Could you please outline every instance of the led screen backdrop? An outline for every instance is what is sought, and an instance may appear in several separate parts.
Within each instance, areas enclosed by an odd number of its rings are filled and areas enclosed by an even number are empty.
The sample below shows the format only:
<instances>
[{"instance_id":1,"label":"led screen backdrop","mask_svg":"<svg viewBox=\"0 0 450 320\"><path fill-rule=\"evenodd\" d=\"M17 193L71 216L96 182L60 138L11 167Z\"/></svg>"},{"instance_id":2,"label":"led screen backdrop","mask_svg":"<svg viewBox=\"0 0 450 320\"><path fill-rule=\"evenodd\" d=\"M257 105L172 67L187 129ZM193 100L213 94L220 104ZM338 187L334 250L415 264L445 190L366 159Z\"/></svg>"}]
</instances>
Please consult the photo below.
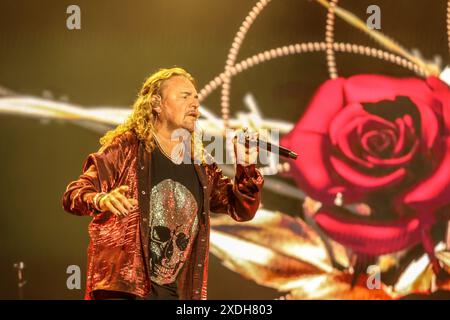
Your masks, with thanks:
<instances>
[{"instance_id":1,"label":"led screen backdrop","mask_svg":"<svg viewBox=\"0 0 450 320\"><path fill-rule=\"evenodd\" d=\"M448 224L450 149L448 137L450 122L449 55L450 13L447 1L274 0L270 1L243 0L223 1L200 0L140 1L1 1L0 6L0 138L2 172L0 212L0 299L82 299L84 294L89 218L72 216L63 211L60 200L67 184L78 177L85 157L99 148L98 140L105 132L125 119L145 77L162 67L182 66L194 75L201 98L201 125L205 131L216 132L226 128L278 129L281 144L298 152L299 159L262 167L266 178L262 206L253 222L237 224L227 217L213 216L212 225L208 299L329 299L387 299L417 296L443 297L450 286L448 280L449 256ZM81 288L68 289L68 278L78 266L81 272ZM223 166L224 172L230 172L231 166Z\"/></svg>"}]
</instances>

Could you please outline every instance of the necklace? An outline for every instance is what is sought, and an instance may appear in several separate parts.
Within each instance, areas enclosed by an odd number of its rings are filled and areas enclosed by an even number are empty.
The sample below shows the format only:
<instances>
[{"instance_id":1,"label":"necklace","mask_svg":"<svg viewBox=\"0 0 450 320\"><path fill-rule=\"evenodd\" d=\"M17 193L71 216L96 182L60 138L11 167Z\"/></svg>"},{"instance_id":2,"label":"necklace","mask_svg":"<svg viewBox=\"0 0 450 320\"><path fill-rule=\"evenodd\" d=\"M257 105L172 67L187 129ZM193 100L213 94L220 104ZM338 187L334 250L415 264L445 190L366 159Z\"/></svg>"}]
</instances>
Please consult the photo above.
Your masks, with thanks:
<instances>
[{"instance_id":1,"label":"necklace","mask_svg":"<svg viewBox=\"0 0 450 320\"><path fill-rule=\"evenodd\" d=\"M161 151L163 155L176 164L180 164L183 160L184 150L184 145L180 144L180 143L175 146L170 155L166 152L162 146L160 141L157 135L153 133L153 135L157 145ZM174 154L176 151L177 153L178 154ZM179 148L178 153L177 151Z\"/></svg>"}]
</instances>

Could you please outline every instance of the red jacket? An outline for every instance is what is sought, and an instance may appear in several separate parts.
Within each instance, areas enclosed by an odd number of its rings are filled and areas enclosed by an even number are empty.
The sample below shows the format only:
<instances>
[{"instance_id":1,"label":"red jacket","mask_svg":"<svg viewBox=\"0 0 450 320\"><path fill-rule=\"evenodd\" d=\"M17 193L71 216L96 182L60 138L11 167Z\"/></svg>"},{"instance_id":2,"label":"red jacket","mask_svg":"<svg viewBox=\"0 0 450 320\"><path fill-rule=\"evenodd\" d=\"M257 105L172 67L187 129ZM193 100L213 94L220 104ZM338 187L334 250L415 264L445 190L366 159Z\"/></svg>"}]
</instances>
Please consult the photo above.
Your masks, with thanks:
<instances>
[{"instance_id":1,"label":"red jacket","mask_svg":"<svg viewBox=\"0 0 450 320\"><path fill-rule=\"evenodd\" d=\"M148 221L151 179L149 169L151 158L144 145L133 132L127 132L102 148L97 152L89 155L83 167L83 172L79 179L69 184L62 198L63 207L67 212L78 215L89 215L93 218L89 226L90 243L88 249L86 299L92 299L92 290L112 290L130 293L143 298L150 294L150 281L148 240L149 230ZM244 167L238 165L234 183L223 175L216 163L194 165L203 189L204 200L202 218L199 222L199 230L190 255L178 277L178 284L180 299L207 299L207 284L210 224L210 212L227 214L237 221L247 221L253 218L259 206L263 182L263 178L254 165ZM92 204L93 195L98 192L107 192L121 185L130 186L126 197L138 199L138 206L125 217L121 218L109 212L97 213ZM87 195L84 202L83 195Z\"/></svg>"}]
</instances>

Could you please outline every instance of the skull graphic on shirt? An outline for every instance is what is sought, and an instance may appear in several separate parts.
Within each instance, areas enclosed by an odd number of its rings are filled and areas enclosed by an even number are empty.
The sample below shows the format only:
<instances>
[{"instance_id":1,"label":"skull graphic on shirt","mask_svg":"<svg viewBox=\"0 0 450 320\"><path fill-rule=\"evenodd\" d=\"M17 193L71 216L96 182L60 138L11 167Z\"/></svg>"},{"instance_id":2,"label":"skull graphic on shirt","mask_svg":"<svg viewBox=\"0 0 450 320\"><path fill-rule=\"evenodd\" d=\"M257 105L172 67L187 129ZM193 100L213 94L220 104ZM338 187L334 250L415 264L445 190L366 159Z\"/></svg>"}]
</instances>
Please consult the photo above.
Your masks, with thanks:
<instances>
[{"instance_id":1,"label":"skull graphic on shirt","mask_svg":"<svg viewBox=\"0 0 450 320\"><path fill-rule=\"evenodd\" d=\"M198 219L197 215L198 207L197 202L192 194L184 185L170 179L165 179L152 188L150 200L151 215L150 224L150 235L149 237L152 281L161 284L171 283L175 281L178 274L191 251L192 245L198 230Z\"/></svg>"}]
</instances>

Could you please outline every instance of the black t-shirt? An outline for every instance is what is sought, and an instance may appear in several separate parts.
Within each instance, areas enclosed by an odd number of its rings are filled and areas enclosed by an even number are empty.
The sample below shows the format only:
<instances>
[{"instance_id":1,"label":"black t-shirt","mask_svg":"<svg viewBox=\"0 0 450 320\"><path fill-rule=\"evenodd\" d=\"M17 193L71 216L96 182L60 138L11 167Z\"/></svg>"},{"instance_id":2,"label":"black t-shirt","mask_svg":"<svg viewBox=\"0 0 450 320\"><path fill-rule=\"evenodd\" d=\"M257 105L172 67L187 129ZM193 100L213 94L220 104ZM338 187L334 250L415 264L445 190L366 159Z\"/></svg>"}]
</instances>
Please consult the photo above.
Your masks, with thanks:
<instances>
[{"instance_id":1,"label":"black t-shirt","mask_svg":"<svg viewBox=\"0 0 450 320\"><path fill-rule=\"evenodd\" d=\"M152 182L150 200L151 209L149 222L150 230L149 238L151 277L153 288L153 296L165 299L178 298L176 279L189 256L198 231L198 227L203 201L203 195L201 185L197 173L193 164L175 164L156 146L152 153L151 166L151 178Z\"/></svg>"}]
</instances>

